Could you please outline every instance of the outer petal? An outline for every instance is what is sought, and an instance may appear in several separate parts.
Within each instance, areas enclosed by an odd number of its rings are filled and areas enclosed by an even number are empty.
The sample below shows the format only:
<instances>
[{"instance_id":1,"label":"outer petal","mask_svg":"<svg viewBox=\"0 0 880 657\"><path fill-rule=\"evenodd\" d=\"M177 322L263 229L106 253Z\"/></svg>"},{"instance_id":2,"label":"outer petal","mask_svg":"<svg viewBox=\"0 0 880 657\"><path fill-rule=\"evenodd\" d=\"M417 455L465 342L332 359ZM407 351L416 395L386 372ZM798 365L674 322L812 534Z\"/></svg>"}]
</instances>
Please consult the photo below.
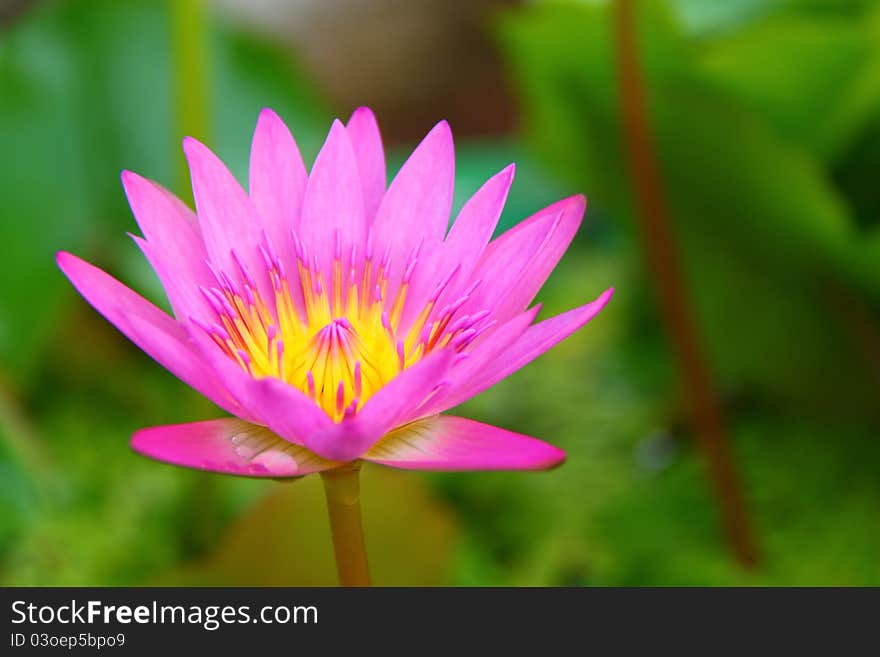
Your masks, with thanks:
<instances>
[{"instance_id":1,"label":"outer petal","mask_svg":"<svg viewBox=\"0 0 880 657\"><path fill-rule=\"evenodd\" d=\"M369 450L363 458L370 461L394 467L418 470L453 471L482 470L543 470L559 465L565 458L565 453L556 447L531 437L462 418L449 416L436 416L421 420L391 432Z\"/></svg>"},{"instance_id":2,"label":"outer petal","mask_svg":"<svg viewBox=\"0 0 880 657\"><path fill-rule=\"evenodd\" d=\"M284 439L294 443L310 447L314 435L330 430L335 425L321 408L299 390L279 380L271 378L255 379L219 350L215 344L197 327L191 327L191 338L216 379L221 380L242 410L236 415L266 426Z\"/></svg>"},{"instance_id":3,"label":"outer petal","mask_svg":"<svg viewBox=\"0 0 880 657\"><path fill-rule=\"evenodd\" d=\"M227 418L188 424L154 427L137 431L132 438L131 445L134 450L150 458L180 466L229 474L257 477L298 477L340 465L322 458L303 447L284 440L265 428L236 419Z\"/></svg>"},{"instance_id":4,"label":"outer petal","mask_svg":"<svg viewBox=\"0 0 880 657\"><path fill-rule=\"evenodd\" d=\"M435 352L402 372L379 390L367 402L357 416L362 423L376 427L376 431L381 435L393 428L421 416L422 408L431 395L448 383L446 378L457 354L447 349L442 349Z\"/></svg>"},{"instance_id":5,"label":"outer petal","mask_svg":"<svg viewBox=\"0 0 880 657\"><path fill-rule=\"evenodd\" d=\"M426 405L425 414L438 413L460 402L450 402L450 400L466 399L473 395L463 396L469 391L473 382L482 378L486 370L497 366L497 361L506 358L509 349L523 334L529 327L540 310L540 304L494 330L467 353L467 357L449 373L449 385Z\"/></svg>"},{"instance_id":6,"label":"outer petal","mask_svg":"<svg viewBox=\"0 0 880 657\"><path fill-rule=\"evenodd\" d=\"M136 241L150 261L159 276L176 316L182 318L203 313L206 305L198 290L198 285L213 285L213 278L206 264L207 254L195 215L182 201L157 183L129 171L123 171L121 178L132 211L146 239Z\"/></svg>"},{"instance_id":7,"label":"outer petal","mask_svg":"<svg viewBox=\"0 0 880 657\"><path fill-rule=\"evenodd\" d=\"M254 410L267 426L287 440L303 445L327 458L335 458L334 450L326 447L319 437L337 426L315 402L293 386L273 378L255 379L245 380L245 387L238 393L245 398L245 403Z\"/></svg>"},{"instance_id":8,"label":"outer petal","mask_svg":"<svg viewBox=\"0 0 880 657\"><path fill-rule=\"evenodd\" d=\"M335 257L348 259L352 245L362 246L366 238L366 224L364 212L363 194L357 165L349 137L343 125L337 120L333 124L326 140L314 163L307 185L299 234L307 253L315 253L324 272L325 284L330 285L333 280L333 261Z\"/></svg>"},{"instance_id":9,"label":"outer petal","mask_svg":"<svg viewBox=\"0 0 880 657\"><path fill-rule=\"evenodd\" d=\"M200 291L200 285L184 273L177 260L166 251L160 249L146 240L135 235L129 234L145 256L160 280L174 312L176 318L181 322L193 317L206 321L213 321L214 314L211 308Z\"/></svg>"},{"instance_id":10,"label":"outer petal","mask_svg":"<svg viewBox=\"0 0 880 657\"><path fill-rule=\"evenodd\" d=\"M329 458L341 461L348 461L358 458L384 435L394 428L424 416L422 409L427 401L443 384L455 357L454 353L446 349L434 353L400 374L375 393L356 415L338 424L333 424L331 429L321 434L314 435L306 445L311 449Z\"/></svg>"},{"instance_id":11,"label":"outer petal","mask_svg":"<svg viewBox=\"0 0 880 657\"><path fill-rule=\"evenodd\" d=\"M465 365L471 368L466 372L458 372L448 394L430 405L430 412L440 412L459 404L489 388L530 362L570 335L597 315L610 299L614 289L608 289L593 302L541 322L528 328L516 339L508 345L498 357L481 357L477 353L473 357L473 363L466 361ZM489 339L486 343L487 348L493 339Z\"/></svg>"},{"instance_id":12,"label":"outer petal","mask_svg":"<svg viewBox=\"0 0 880 657\"><path fill-rule=\"evenodd\" d=\"M494 317L503 321L523 311L531 302L571 242L581 222L586 205L586 198L579 195L557 202L522 222L489 244L474 272L473 278L484 282L472 299L473 307L492 308Z\"/></svg>"},{"instance_id":13,"label":"outer petal","mask_svg":"<svg viewBox=\"0 0 880 657\"><path fill-rule=\"evenodd\" d=\"M185 330L172 318L115 279L96 267L68 253L60 252L57 256L57 263L76 288L94 308L145 352L176 376L226 410L237 412L227 392L203 363L200 357L191 347Z\"/></svg>"},{"instance_id":14,"label":"outer petal","mask_svg":"<svg viewBox=\"0 0 880 657\"><path fill-rule=\"evenodd\" d=\"M375 117L372 111L366 107L360 107L354 111L346 127L352 145L360 176L364 199L364 206L367 223L372 223L382 199L386 186L386 169L384 151L380 131Z\"/></svg>"},{"instance_id":15,"label":"outer petal","mask_svg":"<svg viewBox=\"0 0 880 657\"><path fill-rule=\"evenodd\" d=\"M289 270L293 271L293 250L291 230L296 230L300 221L300 214L308 176L296 142L285 124L272 110L266 108L261 111L254 134L250 153L249 176L249 187L250 197L272 246Z\"/></svg>"}]
</instances>

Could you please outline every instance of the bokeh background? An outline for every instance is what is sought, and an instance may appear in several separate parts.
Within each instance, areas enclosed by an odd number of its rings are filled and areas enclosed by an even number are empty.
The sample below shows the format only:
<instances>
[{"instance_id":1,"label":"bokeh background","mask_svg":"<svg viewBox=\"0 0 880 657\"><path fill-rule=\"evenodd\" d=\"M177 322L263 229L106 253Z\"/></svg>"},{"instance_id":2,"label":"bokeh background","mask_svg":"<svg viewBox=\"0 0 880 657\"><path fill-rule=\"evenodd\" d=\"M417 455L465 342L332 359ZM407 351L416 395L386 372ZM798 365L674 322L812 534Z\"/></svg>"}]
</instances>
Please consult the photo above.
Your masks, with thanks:
<instances>
[{"instance_id":1,"label":"bokeh background","mask_svg":"<svg viewBox=\"0 0 880 657\"><path fill-rule=\"evenodd\" d=\"M252 129L261 106L272 106L287 121L310 162L332 120L365 103L378 113L393 170L437 119L448 118L457 137L457 207L487 178L513 160L519 165L502 229L562 196L585 191L591 202L582 232L540 295L547 315L579 305L613 284L616 298L593 323L519 373L461 408L460 414L544 438L568 450L569 462L551 473L413 474L365 466L362 494L368 545L376 583L475 585L879 585L880 570L880 1L866 0L641 0L632 5L650 142L674 240L678 280L666 280L647 264L655 246L644 229L640 185L630 172L621 98L619 3L398 0L1 0L0 9L0 582L6 585L319 585L335 583L329 532L318 477L283 484L205 474L150 462L128 450L134 429L219 416L218 411L139 352L79 298L54 265L54 251L68 249L100 265L163 305L158 282L125 232L136 230L117 177L127 167L189 196L179 139L190 133L211 145L243 181ZM733 549L708 456L712 442L725 445L755 550L751 565ZM664 318L662 289L680 291L693 329L689 345L712 380L696 398ZM717 399L721 427L704 437L694 399Z\"/></svg>"}]
</instances>

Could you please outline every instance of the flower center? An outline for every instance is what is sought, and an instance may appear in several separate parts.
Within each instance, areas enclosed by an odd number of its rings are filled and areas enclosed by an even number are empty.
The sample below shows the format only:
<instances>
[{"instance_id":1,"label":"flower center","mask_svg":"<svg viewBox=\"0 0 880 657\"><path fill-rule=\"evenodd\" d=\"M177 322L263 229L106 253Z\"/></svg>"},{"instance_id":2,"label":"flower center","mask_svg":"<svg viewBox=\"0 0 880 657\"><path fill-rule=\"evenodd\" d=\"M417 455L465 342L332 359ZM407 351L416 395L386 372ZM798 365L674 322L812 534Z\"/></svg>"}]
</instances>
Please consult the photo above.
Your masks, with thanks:
<instances>
[{"instance_id":1,"label":"flower center","mask_svg":"<svg viewBox=\"0 0 880 657\"><path fill-rule=\"evenodd\" d=\"M463 351L477 335L491 326L486 312L456 316L473 288L439 310L436 304L455 272L451 272L438 283L414 319L402 327L402 315L419 251L413 251L400 274L396 291L391 293L390 279L391 265L389 254L374 262L369 239L366 254L360 259L354 247L348 257L342 256L338 241L328 286L316 258L307 258L301 245L295 240L297 271L290 277L266 241L259 247L265 266L264 279L256 281L233 252L238 270L233 277L222 271L213 272L218 286L200 290L213 310L216 322L192 318L228 356L255 378L276 377L308 394L336 422L355 412L383 385L436 348L447 346Z\"/></svg>"}]
</instances>

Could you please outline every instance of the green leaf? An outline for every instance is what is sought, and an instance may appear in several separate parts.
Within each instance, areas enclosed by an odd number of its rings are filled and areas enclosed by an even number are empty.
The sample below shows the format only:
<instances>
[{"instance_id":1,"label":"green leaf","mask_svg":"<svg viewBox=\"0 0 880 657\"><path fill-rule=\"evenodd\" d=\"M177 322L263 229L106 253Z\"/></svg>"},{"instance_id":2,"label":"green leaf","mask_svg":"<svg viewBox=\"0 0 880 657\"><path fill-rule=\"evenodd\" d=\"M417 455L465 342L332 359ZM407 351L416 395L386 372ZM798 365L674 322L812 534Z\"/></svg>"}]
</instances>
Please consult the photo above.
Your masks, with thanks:
<instances>
[{"instance_id":1,"label":"green leaf","mask_svg":"<svg viewBox=\"0 0 880 657\"><path fill-rule=\"evenodd\" d=\"M866 122L880 110L880 12L869 16L814 16L789 11L777 13L742 30L708 42L698 65L708 77L744 101L774 125L782 136L828 159L833 159L856 138Z\"/></svg>"},{"instance_id":2,"label":"green leaf","mask_svg":"<svg viewBox=\"0 0 880 657\"><path fill-rule=\"evenodd\" d=\"M814 409L838 408L840 412L870 411L871 373L860 350L853 346L847 319L835 309L837 295L857 295L871 283L865 270L855 265L859 242L849 211L813 146L781 133L773 119L706 72L702 56L712 47L690 39L660 3L643 4L639 24L640 47L649 95L649 109L664 187L702 338L723 383ZM634 231L633 189L623 154L612 15L606 6L544 4L510 12L500 24L500 35L526 108L527 130L534 146L553 168L585 188L596 206L603 207L624 231Z\"/></svg>"}]
</instances>

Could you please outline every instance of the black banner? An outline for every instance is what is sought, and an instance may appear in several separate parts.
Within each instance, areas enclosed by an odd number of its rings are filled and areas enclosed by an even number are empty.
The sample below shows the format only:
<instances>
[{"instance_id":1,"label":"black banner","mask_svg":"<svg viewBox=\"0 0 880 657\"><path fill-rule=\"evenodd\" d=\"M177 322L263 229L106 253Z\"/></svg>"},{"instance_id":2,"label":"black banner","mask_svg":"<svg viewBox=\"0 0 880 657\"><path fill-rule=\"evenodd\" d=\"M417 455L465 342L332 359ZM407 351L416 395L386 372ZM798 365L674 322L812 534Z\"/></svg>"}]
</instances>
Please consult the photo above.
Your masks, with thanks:
<instances>
[{"instance_id":1,"label":"black banner","mask_svg":"<svg viewBox=\"0 0 880 657\"><path fill-rule=\"evenodd\" d=\"M87 652L102 654L162 649L176 652L193 649L226 652L282 649L291 654L312 648L335 654L349 650L396 653L443 649L469 652L476 647L550 652L614 654L626 650L693 649L708 655L735 649L763 653L771 647L788 651L797 646L826 648L836 654L847 648L877 650L876 614L880 608L880 589L385 589L231 588L10 588L2 590L5 630L0 654Z\"/></svg>"}]
</instances>

